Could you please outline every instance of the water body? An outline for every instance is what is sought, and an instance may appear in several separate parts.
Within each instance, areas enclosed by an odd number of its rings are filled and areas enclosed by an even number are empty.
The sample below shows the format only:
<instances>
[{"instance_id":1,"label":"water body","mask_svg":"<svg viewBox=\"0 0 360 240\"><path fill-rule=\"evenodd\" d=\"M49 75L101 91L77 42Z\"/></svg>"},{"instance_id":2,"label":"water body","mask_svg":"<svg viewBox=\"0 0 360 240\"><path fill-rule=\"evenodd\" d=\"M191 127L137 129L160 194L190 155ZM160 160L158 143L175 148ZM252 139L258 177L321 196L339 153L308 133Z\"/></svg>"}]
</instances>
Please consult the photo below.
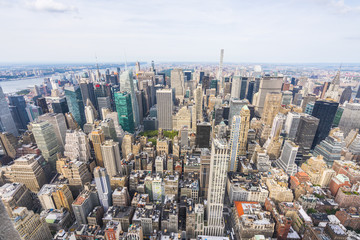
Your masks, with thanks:
<instances>
[{"instance_id":1,"label":"water body","mask_svg":"<svg viewBox=\"0 0 360 240\"><path fill-rule=\"evenodd\" d=\"M46 77L42 77L38 78L29 78L25 79L17 80L4 81L0 82L0 85L5 93L13 93L22 90L26 89L29 87L34 87L34 85L40 85L44 82L44 78Z\"/></svg>"}]
</instances>

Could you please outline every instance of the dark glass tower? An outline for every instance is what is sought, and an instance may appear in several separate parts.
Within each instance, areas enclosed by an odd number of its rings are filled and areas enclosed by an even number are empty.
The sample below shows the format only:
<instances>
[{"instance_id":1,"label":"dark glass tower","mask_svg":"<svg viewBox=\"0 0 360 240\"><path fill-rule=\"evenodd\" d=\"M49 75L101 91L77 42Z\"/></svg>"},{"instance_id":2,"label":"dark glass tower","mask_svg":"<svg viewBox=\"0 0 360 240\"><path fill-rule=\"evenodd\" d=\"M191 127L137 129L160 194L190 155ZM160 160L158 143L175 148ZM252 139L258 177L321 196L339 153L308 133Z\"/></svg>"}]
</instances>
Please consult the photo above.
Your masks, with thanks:
<instances>
[{"instance_id":1,"label":"dark glass tower","mask_svg":"<svg viewBox=\"0 0 360 240\"><path fill-rule=\"evenodd\" d=\"M246 77L241 77L241 82L240 95L240 99L242 99L246 98L246 93L247 95L246 89L247 91L247 86L248 78Z\"/></svg>"},{"instance_id":2,"label":"dark glass tower","mask_svg":"<svg viewBox=\"0 0 360 240\"><path fill-rule=\"evenodd\" d=\"M317 130L315 134L314 140L311 148L314 149L317 144L318 144L327 137L332 126L334 118L336 114L339 103L332 101L322 100L318 100L320 101L316 101L311 115L319 119L319 124Z\"/></svg>"},{"instance_id":3,"label":"dark glass tower","mask_svg":"<svg viewBox=\"0 0 360 240\"><path fill-rule=\"evenodd\" d=\"M28 115L26 111L26 102L24 98L24 96L10 96L8 97L9 101L9 105L13 107L10 107L13 117L15 121L15 123L19 130L23 130L23 131L27 129L27 125L30 121L28 117Z\"/></svg>"},{"instance_id":4,"label":"dark glass tower","mask_svg":"<svg viewBox=\"0 0 360 240\"><path fill-rule=\"evenodd\" d=\"M81 92L82 97L84 106L86 105L87 99L90 99L91 102L96 109L97 109L97 103L94 92L94 87L92 82L81 81L79 85L80 86Z\"/></svg>"},{"instance_id":5,"label":"dark glass tower","mask_svg":"<svg viewBox=\"0 0 360 240\"><path fill-rule=\"evenodd\" d=\"M44 97L41 97L36 100L37 106L39 106L40 107L43 114L48 113L49 113L49 111L46 100Z\"/></svg>"},{"instance_id":6,"label":"dark glass tower","mask_svg":"<svg viewBox=\"0 0 360 240\"><path fill-rule=\"evenodd\" d=\"M302 114L300 118L299 123L295 137L294 142L299 146L298 153L299 153L303 156L309 155L311 147L314 140L315 134L319 124L319 119L310 115L306 114Z\"/></svg>"},{"instance_id":7,"label":"dark glass tower","mask_svg":"<svg viewBox=\"0 0 360 240\"><path fill-rule=\"evenodd\" d=\"M130 94L126 92L118 92L114 94L115 100L116 110L118 114L119 123L124 131L128 131L129 133L133 133L135 128L133 115L131 98Z\"/></svg>"},{"instance_id":8,"label":"dark glass tower","mask_svg":"<svg viewBox=\"0 0 360 240\"><path fill-rule=\"evenodd\" d=\"M205 122L197 124L196 133L196 146L199 148L209 148L210 146L210 140L211 124L207 122Z\"/></svg>"},{"instance_id":9,"label":"dark glass tower","mask_svg":"<svg viewBox=\"0 0 360 240\"><path fill-rule=\"evenodd\" d=\"M255 81L250 81L248 85L248 87L246 99L248 99L251 104L252 104L253 97L255 84Z\"/></svg>"},{"instance_id":10,"label":"dark glass tower","mask_svg":"<svg viewBox=\"0 0 360 240\"><path fill-rule=\"evenodd\" d=\"M85 123L86 121L84 109L84 106L81 92L80 87L76 86L65 87L65 94L69 109L78 125L82 127Z\"/></svg>"}]
</instances>

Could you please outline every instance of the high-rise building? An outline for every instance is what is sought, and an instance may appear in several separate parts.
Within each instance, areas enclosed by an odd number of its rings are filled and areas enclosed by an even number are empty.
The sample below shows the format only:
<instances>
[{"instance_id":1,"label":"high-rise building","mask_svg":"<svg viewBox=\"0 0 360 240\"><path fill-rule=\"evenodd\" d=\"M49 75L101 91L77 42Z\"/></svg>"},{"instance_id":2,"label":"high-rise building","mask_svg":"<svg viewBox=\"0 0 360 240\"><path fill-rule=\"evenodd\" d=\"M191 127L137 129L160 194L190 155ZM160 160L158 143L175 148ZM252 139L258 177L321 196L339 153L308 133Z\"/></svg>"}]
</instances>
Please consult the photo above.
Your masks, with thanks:
<instances>
[{"instance_id":1,"label":"high-rise building","mask_svg":"<svg viewBox=\"0 0 360 240\"><path fill-rule=\"evenodd\" d=\"M83 75L83 78L81 79L79 84L81 92L83 103L84 107L86 105L88 98L96 109L97 107L97 103L94 92L94 86L92 82L87 78L89 76L84 76L86 77L85 79Z\"/></svg>"},{"instance_id":2,"label":"high-rise building","mask_svg":"<svg viewBox=\"0 0 360 240\"><path fill-rule=\"evenodd\" d=\"M289 140L286 140L280 157L275 163L278 167L282 168L286 173L290 175L294 175L297 171L297 165L295 164L295 160L297 153L299 147L293 142Z\"/></svg>"},{"instance_id":3,"label":"high-rise building","mask_svg":"<svg viewBox=\"0 0 360 240\"><path fill-rule=\"evenodd\" d=\"M13 209L14 209L18 207L25 207L29 209L32 209L34 205L33 197L32 197L31 193L27 187L22 183L7 183L0 187L0 199L3 203L7 212L10 217L14 214L12 214Z\"/></svg>"},{"instance_id":4,"label":"high-rise building","mask_svg":"<svg viewBox=\"0 0 360 240\"><path fill-rule=\"evenodd\" d=\"M53 126L47 121L37 121L31 123L32 131L36 142L43 156L47 162L49 162L53 169L55 169L56 162L57 158L57 154L59 151L58 145L58 141L55 134Z\"/></svg>"},{"instance_id":5,"label":"high-rise building","mask_svg":"<svg viewBox=\"0 0 360 240\"><path fill-rule=\"evenodd\" d=\"M303 98L301 106L302 107L302 111L305 112L306 108L308 103L313 102L317 101L316 100L316 95L312 94L309 94Z\"/></svg>"},{"instance_id":6,"label":"high-rise building","mask_svg":"<svg viewBox=\"0 0 360 240\"><path fill-rule=\"evenodd\" d=\"M102 159L103 157L104 166L107 170L108 173L110 177L112 177L120 173L121 171L121 158L120 154L119 143L112 140L107 140L101 145Z\"/></svg>"},{"instance_id":7,"label":"high-rise building","mask_svg":"<svg viewBox=\"0 0 360 240\"><path fill-rule=\"evenodd\" d=\"M231 99L230 100L230 106L228 119L229 121L229 126L233 125L232 124L232 120L235 115L239 115L240 112L243 107L243 106L248 105L248 101L247 100Z\"/></svg>"},{"instance_id":8,"label":"high-rise building","mask_svg":"<svg viewBox=\"0 0 360 240\"><path fill-rule=\"evenodd\" d=\"M15 136L18 136L18 131L16 125L9 109L9 106L5 98L5 96L1 87L0 88L0 131L3 132L7 132L11 133Z\"/></svg>"},{"instance_id":9,"label":"high-rise building","mask_svg":"<svg viewBox=\"0 0 360 240\"><path fill-rule=\"evenodd\" d=\"M281 101L282 97L281 93L277 93L269 92L271 93L267 93L264 103L264 107L262 111L261 119L264 124L269 125L271 126L275 117L278 113L280 111L281 105Z\"/></svg>"},{"instance_id":10,"label":"high-rise building","mask_svg":"<svg viewBox=\"0 0 360 240\"><path fill-rule=\"evenodd\" d=\"M65 156L69 157L71 159L78 159L78 160L86 163L89 161L90 157L90 146L88 136L83 132L79 130L68 130L66 134L66 141L64 155Z\"/></svg>"},{"instance_id":11,"label":"high-rise building","mask_svg":"<svg viewBox=\"0 0 360 240\"><path fill-rule=\"evenodd\" d=\"M133 115L133 120L136 127L138 127L140 123L139 116L139 111L138 104L135 92L136 92L137 89L135 89L136 87L133 81L132 71L126 70L120 76L120 91L122 92L126 92L130 93L131 99L131 103L130 101L132 108L131 108Z\"/></svg>"},{"instance_id":12,"label":"high-rise building","mask_svg":"<svg viewBox=\"0 0 360 240\"><path fill-rule=\"evenodd\" d=\"M16 125L19 130L24 131L27 129L27 125L30 121L28 115L26 111L26 102L24 98L24 96L8 96L9 104L11 107L12 114Z\"/></svg>"},{"instance_id":13,"label":"high-rise building","mask_svg":"<svg viewBox=\"0 0 360 240\"><path fill-rule=\"evenodd\" d=\"M175 89L175 97L183 100L185 92L184 74L182 69L174 69L172 70L171 71L171 76L170 78L171 82L170 84L171 88ZM160 103L159 99L157 102Z\"/></svg>"},{"instance_id":14,"label":"high-rise building","mask_svg":"<svg viewBox=\"0 0 360 240\"><path fill-rule=\"evenodd\" d=\"M95 186L89 184L89 183L84 185L84 189L75 200L72 204L73 211L77 222L79 224L86 224L87 222L87 218L88 214L92 211L95 206L99 206L100 202L99 201L98 194Z\"/></svg>"},{"instance_id":15,"label":"high-rise building","mask_svg":"<svg viewBox=\"0 0 360 240\"><path fill-rule=\"evenodd\" d=\"M104 208L106 212L111 205L112 207L112 193L110 183L110 179L105 168L97 167L94 170L94 177L98 194L98 198L99 196L100 203Z\"/></svg>"},{"instance_id":16,"label":"high-rise building","mask_svg":"<svg viewBox=\"0 0 360 240\"><path fill-rule=\"evenodd\" d=\"M241 110L240 115L235 115L233 118L231 131L230 138L230 152L229 171L237 172L238 162L238 157L241 156L246 156L247 138L249 129L250 117L250 112L246 104Z\"/></svg>"},{"instance_id":17,"label":"high-rise building","mask_svg":"<svg viewBox=\"0 0 360 240\"><path fill-rule=\"evenodd\" d=\"M360 128L360 120L359 122L360 116L360 104L358 103L346 103L338 126L343 132L346 137L352 129L355 129Z\"/></svg>"},{"instance_id":18,"label":"high-rise building","mask_svg":"<svg viewBox=\"0 0 360 240\"><path fill-rule=\"evenodd\" d=\"M49 113L48 104L47 106L46 98L44 97L40 97L36 99L36 105L40 107L42 113L45 114L45 113Z\"/></svg>"},{"instance_id":19,"label":"high-rise building","mask_svg":"<svg viewBox=\"0 0 360 240\"><path fill-rule=\"evenodd\" d=\"M182 129L182 128L186 126L186 127L190 128L191 124L191 112L188 108L187 106L183 106L173 117L173 130L177 130L178 131ZM193 114L195 112L194 110ZM194 115L193 117L195 117ZM195 126L196 128L196 125Z\"/></svg>"},{"instance_id":20,"label":"high-rise building","mask_svg":"<svg viewBox=\"0 0 360 240\"><path fill-rule=\"evenodd\" d=\"M70 111L69 110L68 104L66 98L67 97L55 97L53 98L52 99L51 106L53 110L54 113L60 113L64 114Z\"/></svg>"},{"instance_id":21,"label":"high-rise building","mask_svg":"<svg viewBox=\"0 0 360 240\"><path fill-rule=\"evenodd\" d=\"M93 106L89 104L90 105L86 105L84 110L85 112L86 123L91 124L93 124L94 123L96 119L96 115L95 111L96 111Z\"/></svg>"},{"instance_id":22,"label":"high-rise building","mask_svg":"<svg viewBox=\"0 0 360 240\"><path fill-rule=\"evenodd\" d=\"M57 139L59 146L59 151L62 151L64 148L65 143L65 139L67 128L65 118L63 114L57 113L46 113L48 114L44 114L38 117L38 120L47 121L52 125L53 129Z\"/></svg>"},{"instance_id":23,"label":"high-rise building","mask_svg":"<svg viewBox=\"0 0 360 240\"><path fill-rule=\"evenodd\" d=\"M166 130L172 130L172 122L173 102L173 90L171 89L160 89L156 91L157 105L157 112L158 124L159 128Z\"/></svg>"},{"instance_id":24,"label":"high-rise building","mask_svg":"<svg viewBox=\"0 0 360 240\"><path fill-rule=\"evenodd\" d=\"M16 155L16 151L19 145L18 140L13 134L6 132L0 132L0 144L6 156L10 157L10 158L14 159Z\"/></svg>"},{"instance_id":25,"label":"high-rise building","mask_svg":"<svg viewBox=\"0 0 360 240\"><path fill-rule=\"evenodd\" d=\"M38 193L37 195L43 209L47 210L50 209L60 209L64 208L71 212L72 212L71 204L72 204L74 200L71 192L69 188L66 184L45 184Z\"/></svg>"},{"instance_id":26,"label":"high-rise building","mask_svg":"<svg viewBox=\"0 0 360 240\"><path fill-rule=\"evenodd\" d=\"M212 144L210 168L209 187L208 191L207 204L207 225L204 230L206 235L217 236L222 236L224 232L223 207L225 192L227 169L229 158L229 153L228 144L225 139L213 139Z\"/></svg>"},{"instance_id":27,"label":"high-rise building","mask_svg":"<svg viewBox=\"0 0 360 240\"><path fill-rule=\"evenodd\" d=\"M298 130L299 122L300 122L301 114L300 114L296 112L289 112L286 117L285 126L285 130L287 134L288 139L289 139L292 141L294 141L296 134Z\"/></svg>"},{"instance_id":28,"label":"high-rise building","mask_svg":"<svg viewBox=\"0 0 360 240\"><path fill-rule=\"evenodd\" d=\"M200 122L202 121L203 113L202 109L203 103L203 94L201 85L198 85L196 89L194 91L194 96L195 104L193 107L192 112L193 120L192 118L193 130L197 129L196 128L196 124L200 121Z\"/></svg>"},{"instance_id":29,"label":"high-rise building","mask_svg":"<svg viewBox=\"0 0 360 240\"><path fill-rule=\"evenodd\" d=\"M101 146L104 141L105 141L105 137L103 132L101 128L100 130L99 128L91 132L91 139L95 153L95 157L97 162L97 165L101 167L104 167L103 158L101 150Z\"/></svg>"},{"instance_id":30,"label":"high-rise building","mask_svg":"<svg viewBox=\"0 0 360 240\"><path fill-rule=\"evenodd\" d=\"M311 115L319 119L319 122L312 146L312 149L323 140L327 137L329 133L339 104L338 102L324 100L320 100L315 102L314 108Z\"/></svg>"},{"instance_id":31,"label":"high-rise building","mask_svg":"<svg viewBox=\"0 0 360 240\"><path fill-rule=\"evenodd\" d=\"M11 170L14 178L14 182L22 183L33 192L37 193L46 182L46 177L44 171L39 162L42 157L34 154L27 154L15 160L13 165L11 165Z\"/></svg>"},{"instance_id":32,"label":"high-rise building","mask_svg":"<svg viewBox=\"0 0 360 240\"><path fill-rule=\"evenodd\" d=\"M116 110L118 114L119 123L124 131L126 131L130 133L133 133L135 129L133 112L132 107L132 103L131 96L129 93L125 92L117 92L114 94L115 100Z\"/></svg>"},{"instance_id":33,"label":"high-rise building","mask_svg":"<svg viewBox=\"0 0 360 240\"><path fill-rule=\"evenodd\" d=\"M242 84L241 80L241 76L233 76L232 80L231 91L231 98L241 99L240 98L240 96L241 82Z\"/></svg>"},{"instance_id":34,"label":"high-rise building","mask_svg":"<svg viewBox=\"0 0 360 240\"><path fill-rule=\"evenodd\" d=\"M14 210L14 215L12 219L15 228L19 233L21 239L32 240L45 240L52 239L52 235L48 226L44 219L40 218L39 214L35 214L31 211L24 207L20 207Z\"/></svg>"},{"instance_id":35,"label":"high-rise building","mask_svg":"<svg viewBox=\"0 0 360 240\"><path fill-rule=\"evenodd\" d=\"M320 142L320 144L316 145L315 150L314 148L313 154L315 157L319 155L323 156L324 161L328 164L326 165L332 166L334 161L336 160L340 160L341 158L341 152L343 140L335 136L327 136L325 139Z\"/></svg>"},{"instance_id":36,"label":"high-rise building","mask_svg":"<svg viewBox=\"0 0 360 240\"><path fill-rule=\"evenodd\" d=\"M252 105L253 99L253 97L255 89L255 82L256 81L252 80L250 82L249 80L247 93L246 98Z\"/></svg>"},{"instance_id":37,"label":"high-rise building","mask_svg":"<svg viewBox=\"0 0 360 240\"><path fill-rule=\"evenodd\" d=\"M204 123L198 123L196 129L196 146L200 148L209 148L210 146L211 125L211 124L207 122L202 122Z\"/></svg>"},{"instance_id":38,"label":"high-rise building","mask_svg":"<svg viewBox=\"0 0 360 240\"><path fill-rule=\"evenodd\" d=\"M283 81L283 77L277 76L265 76L261 78L259 86L259 90L257 93L257 98L255 103L254 101L254 103L256 110L261 117L263 112L266 97L268 93L280 93Z\"/></svg>"},{"instance_id":39,"label":"high-rise building","mask_svg":"<svg viewBox=\"0 0 360 240\"><path fill-rule=\"evenodd\" d=\"M308 114L305 114L301 115L300 120L298 126L298 130L296 134L294 142L299 146L298 152L303 156L308 155L310 152L311 147L314 140L315 134L318 127L319 121L320 120Z\"/></svg>"},{"instance_id":40,"label":"high-rise building","mask_svg":"<svg viewBox=\"0 0 360 240\"><path fill-rule=\"evenodd\" d=\"M352 90L351 86L347 86L342 93L340 98L339 103L342 104L346 101L350 101L350 100L352 96Z\"/></svg>"},{"instance_id":41,"label":"high-rise building","mask_svg":"<svg viewBox=\"0 0 360 240\"><path fill-rule=\"evenodd\" d=\"M70 111L74 117L75 121L82 127L85 123L86 122L84 109L84 105L81 93L79 86L66 86L64 90L68 106Z\"/></svg>"},{"instance_id":42,"label":"high-rise building","mask_svg":"<svg viewBox=\"0 0 360 240\"><path fill-rule=\"evenodd\" d=\"M99 111L101 119L103 119L104 118L102 114L102 109L112 109L111 102L111 100L109 96L105 96L107 97L99 97L97 98Z\"/></svg>"}]
</instances>

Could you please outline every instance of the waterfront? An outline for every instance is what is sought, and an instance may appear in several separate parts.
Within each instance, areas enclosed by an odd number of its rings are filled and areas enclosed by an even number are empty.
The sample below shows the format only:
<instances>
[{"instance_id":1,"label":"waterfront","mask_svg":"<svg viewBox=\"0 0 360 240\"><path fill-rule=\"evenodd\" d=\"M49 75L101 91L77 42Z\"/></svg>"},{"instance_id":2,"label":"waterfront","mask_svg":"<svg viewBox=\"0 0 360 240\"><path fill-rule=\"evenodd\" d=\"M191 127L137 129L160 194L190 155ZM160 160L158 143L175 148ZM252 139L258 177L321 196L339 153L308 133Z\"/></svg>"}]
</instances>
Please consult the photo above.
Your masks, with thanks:
<instances>
[{"instance_id":1,"label":"waterfront","mask_svg":"<svg viewBox=\"0 0 360 240\"><path fill-rule=\"evenodd\" d=\"M40 77L38 78L32 78L17 80L4 81L0 82L0 85L5 93L13 93L21 90L26 89L29 87L34 87L34 85L40 85L44 82L44 78L46 77Z\"/></svg>"}]
</instances>

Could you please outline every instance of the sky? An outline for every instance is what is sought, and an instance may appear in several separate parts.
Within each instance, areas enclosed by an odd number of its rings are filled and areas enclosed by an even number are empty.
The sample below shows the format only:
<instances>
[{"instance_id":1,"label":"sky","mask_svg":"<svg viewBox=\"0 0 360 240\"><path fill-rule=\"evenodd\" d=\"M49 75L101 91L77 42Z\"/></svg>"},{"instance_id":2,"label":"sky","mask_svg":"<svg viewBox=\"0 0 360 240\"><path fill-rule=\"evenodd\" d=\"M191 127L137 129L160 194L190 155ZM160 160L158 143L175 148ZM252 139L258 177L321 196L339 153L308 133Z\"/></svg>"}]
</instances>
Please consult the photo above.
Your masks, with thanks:
<instances>
[{"instance_id":1,"label":"sky","mask_svg":"<svg viewBox=\"0 0 360 240\"><path fill-rule=\"evenodd\" d=\"M360 63L360 0L198 0L182 0L178 1L164 0L0 0L0 63L62 63L95 62L95 55L100 63L134 61L177 62L181 61L196 62L219 62L220 49L225 49L224 62L242 63L246 62L261 63Z\"/></svg>"}]
</instances>

